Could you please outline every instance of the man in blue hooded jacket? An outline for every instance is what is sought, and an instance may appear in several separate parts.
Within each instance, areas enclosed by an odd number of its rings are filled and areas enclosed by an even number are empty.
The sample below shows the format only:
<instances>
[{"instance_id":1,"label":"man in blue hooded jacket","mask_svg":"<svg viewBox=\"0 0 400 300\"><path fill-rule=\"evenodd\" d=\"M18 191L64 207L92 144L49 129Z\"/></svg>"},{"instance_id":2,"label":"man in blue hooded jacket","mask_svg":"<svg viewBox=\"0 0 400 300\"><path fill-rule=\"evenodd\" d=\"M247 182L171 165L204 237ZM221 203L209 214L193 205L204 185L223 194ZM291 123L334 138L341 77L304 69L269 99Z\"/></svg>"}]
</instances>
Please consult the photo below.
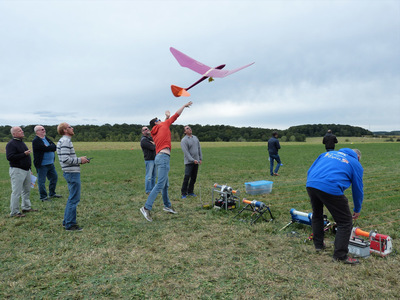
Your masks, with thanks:
<instances>
[{"instance_id":1,"label":"man in blue hooded jacket","mask_svg":"<svg viewBox=\"0 0 400 300\"><path fill-rule=\"evenodd\" d=\"M337 225L337 231L335 239L335 247L333 257L333 261L340 261L349 264L359 263L359 261L348 256L348 247L352 229L352 220L359 217L363 200L363 169L359 161L361 158L361 152L357 149L344 148L337 151L332 151L321 154L312 165L308 171L306 188L309 195L313 211L312 221L313 237L314 245L317 252L325 249L324 238L324 226L323 205L328 209ZM354 206L353 211L353 215L350 211L348 200L343 192L352 185L352 193Z\"/></svg>"}]
</instances>

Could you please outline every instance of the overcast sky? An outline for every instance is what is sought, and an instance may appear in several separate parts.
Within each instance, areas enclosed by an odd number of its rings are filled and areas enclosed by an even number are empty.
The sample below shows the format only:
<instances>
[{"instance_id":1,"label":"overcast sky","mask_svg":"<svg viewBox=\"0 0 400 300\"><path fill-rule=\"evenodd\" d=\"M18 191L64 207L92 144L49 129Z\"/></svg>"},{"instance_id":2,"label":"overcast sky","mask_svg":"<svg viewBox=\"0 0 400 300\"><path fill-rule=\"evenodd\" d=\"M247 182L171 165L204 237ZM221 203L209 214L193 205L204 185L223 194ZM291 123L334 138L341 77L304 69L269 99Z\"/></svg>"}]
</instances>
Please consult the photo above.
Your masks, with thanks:
<instances>
[{"instance_id":1,"label":"overcast sky","mask_svg":"<svg viewBox=\"0 0 400 300\"><path fill-rule=\"evenodd\" d=\"M71 124L146 124L154 117L163 118L167 108L173 113L190 99L194 105L182 114L175 124L221 124L234 126L285 129L291 126L307 124L344 124L363 127L372 131L400 129L400 0L339 0L223 1L219 0L183 1L117 1L36 1L0 0L0 125L56 124L65 121ZM172 47L211 67L226 64L226 69L233 69L252 62L256 64L224 78L216 78L214 82L205 81L190 90L191 97L174 98L170 89L171 84L187 87L199 79L200 75L179 65L168 49Z\"/></svg>"}]
</instances>

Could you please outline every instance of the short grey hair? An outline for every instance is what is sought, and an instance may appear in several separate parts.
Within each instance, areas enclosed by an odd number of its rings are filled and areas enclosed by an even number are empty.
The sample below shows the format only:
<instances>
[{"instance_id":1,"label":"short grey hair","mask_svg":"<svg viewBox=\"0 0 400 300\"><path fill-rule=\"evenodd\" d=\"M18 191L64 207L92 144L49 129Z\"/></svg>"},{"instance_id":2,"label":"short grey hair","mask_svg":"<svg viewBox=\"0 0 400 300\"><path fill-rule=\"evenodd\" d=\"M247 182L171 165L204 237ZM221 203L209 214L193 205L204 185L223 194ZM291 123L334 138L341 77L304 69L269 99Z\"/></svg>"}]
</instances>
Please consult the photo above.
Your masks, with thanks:
<instances>
[{"instance_id":1,"label":"short grey hair","mask_svg":"<svg viewBox=\"0 0 400 300\"><path fill-rule=\"evenodd\" d=\"M39 129L39 127L44 127L41 125L36 125L34 128L34 132L36 133Z\"/></svg>"},{"instance_id":2,"label":"short grey hair","mask_svg":"<svg viewBox=\"0 0 400 300\"><path fill-rule=\"evenodd\" d=\"M355 153L356 151L356 153L358 157L360 161L361 159L361 155L362 157L361 151L358 149L352 149Z\"/></svg>"}]
</instances>

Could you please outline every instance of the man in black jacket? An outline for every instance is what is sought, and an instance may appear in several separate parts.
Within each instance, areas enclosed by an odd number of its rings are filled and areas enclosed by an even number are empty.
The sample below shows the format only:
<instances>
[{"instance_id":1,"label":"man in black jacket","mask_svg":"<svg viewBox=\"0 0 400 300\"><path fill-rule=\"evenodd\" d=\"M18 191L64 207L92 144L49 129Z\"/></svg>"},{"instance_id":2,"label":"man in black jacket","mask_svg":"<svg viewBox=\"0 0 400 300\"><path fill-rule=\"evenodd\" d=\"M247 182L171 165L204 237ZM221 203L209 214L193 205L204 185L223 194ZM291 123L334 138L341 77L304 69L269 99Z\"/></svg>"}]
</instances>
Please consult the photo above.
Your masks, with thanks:
<instances>
[{"instance_id":1,"label":"man in black jacket","mask_svg":"<svg viewBox=\"0 0 400 300\"><path fill-rule=\"evenodd\" d=\"M11 186L12 190L10 202L11 217L26 217L23 213L37 211L31 207L30 197L31 183L31 159L30 155L31 151L22 140L25 136L23 131L20 127L16 126L11 128L11 134L13 137L6 146L6 156L10 166L9 171L11 182ZM20 196L22 200L21 204L22 210L22 214L19 209L19 200Z\"/></svg>"},{"instance_id":2,"label":"man in black jacket","mask_svg":"<svg viewBox=\"0 0 400 300\"><path fill-rule=\"evenodd\" d=\"M34 129L36 136L33 140L32 144L34 159L34 164L37 171L38 179L38 185L40 197L40 200L44 201L48 201L52 198L60 198L61 196L56 194L55 190L56 188L58 177L54 164L55 156L56 146L46 135L46 131L44 127L40 125L36 125ZM49 181L49 198L47 193L45 183L47 177Z\"/></svg>"},{"instance_id":3,"label":"man in black jacket","mask_svg":"<svg viewBox=\"0 0 400 300\"><path fill-rule=\"evenodd\" d=\"M155 159L156 151L155 144L151 136L150 130L146 127L142 127L142 136L140 144L144 155L145 164L146 168L145 181L145 187L146 195L150 193L155 185L156 177Z\"/></svg>"},{"instance_id":4,"label":"man in black jacket","mask_svg":"<svg viewBox=\"0 0 400 300\"><path fill-rule=\"evenodd\" d=\"M332 151L335 149L335 144L339 142L338 141L335 135L331 133L333 132L329 129L323 139L323 144L325 144L325 147L327 152Z\"/></svg>"},{"instance_id":5,"label":"man in black jacket","mask_svg":"<svg viewBox=\"0 0 400 300\"><path fill-rule=\"evenodd\" d=\"M274 131L272 134L272 136L268 141L268 148L270 164L270 175L273 176L279 176L278 171L281 165L281 161L278 152L280 148L280 144L278 138L278 133ZM274 160L276 160L277 164L274 171Z\"/></svg>"}]
</instances>

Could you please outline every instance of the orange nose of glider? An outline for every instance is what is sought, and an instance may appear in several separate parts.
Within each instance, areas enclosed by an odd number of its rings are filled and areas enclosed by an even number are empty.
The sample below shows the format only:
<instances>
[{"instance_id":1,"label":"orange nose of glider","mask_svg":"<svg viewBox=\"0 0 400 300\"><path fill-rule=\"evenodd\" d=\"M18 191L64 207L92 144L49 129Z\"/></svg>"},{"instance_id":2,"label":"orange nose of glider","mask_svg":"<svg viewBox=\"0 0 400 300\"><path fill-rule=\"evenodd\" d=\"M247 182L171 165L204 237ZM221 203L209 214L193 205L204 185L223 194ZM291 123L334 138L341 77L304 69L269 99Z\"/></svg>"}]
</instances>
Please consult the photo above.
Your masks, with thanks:
<instances>
[{"instance_id":1,"label":"orange nose of glider","mask_svg":"<svg viewBox=\"0 0 400 300\"><path fill-rule=\"evenodd\" d=\"M174 96L177 97L183 96L188 97L190 96L190 93L189 93L183 88L173 85L171 85L171 90Z\"/></svg>"}]
</instances>

